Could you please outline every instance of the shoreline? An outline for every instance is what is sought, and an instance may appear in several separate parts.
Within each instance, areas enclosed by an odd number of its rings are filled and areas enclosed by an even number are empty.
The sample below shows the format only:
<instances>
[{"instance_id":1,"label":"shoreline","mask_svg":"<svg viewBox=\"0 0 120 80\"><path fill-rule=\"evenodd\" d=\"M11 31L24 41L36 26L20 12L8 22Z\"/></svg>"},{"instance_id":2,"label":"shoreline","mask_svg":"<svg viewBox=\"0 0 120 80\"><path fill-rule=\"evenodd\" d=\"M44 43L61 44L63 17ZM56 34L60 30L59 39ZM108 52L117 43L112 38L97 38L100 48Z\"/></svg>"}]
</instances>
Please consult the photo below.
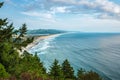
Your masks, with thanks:
<instances>
[{"instance_id":1,"label":"shoreline","mask_svg":"<svg viewBox=\"0 0 120 80\"><path fill-rule=\"evenodd\" d=\"M25 47L26 52L27 51L36 45L42 40L46 39L57 36L59 34L52 34L50 35L38 36L34 38L33 42L29 44Z\"/></svg>"},{"instance_id":2,"label":"shoreline","mask_svg":"<svg viewBox=\"0 0 120 80\"><path fill-rule=\"evenodd\" d=\"M60 34L50 34L52 35L48 35L36 36L35 37L32 43L30 43L25 47L21 47L21 50L17 50L17 52L21 55L25 52L23 51L27 51L27 52L33 47L36 45L42 40L46 39L57 36L58 35Z\"/></svg>"}]
</instances>

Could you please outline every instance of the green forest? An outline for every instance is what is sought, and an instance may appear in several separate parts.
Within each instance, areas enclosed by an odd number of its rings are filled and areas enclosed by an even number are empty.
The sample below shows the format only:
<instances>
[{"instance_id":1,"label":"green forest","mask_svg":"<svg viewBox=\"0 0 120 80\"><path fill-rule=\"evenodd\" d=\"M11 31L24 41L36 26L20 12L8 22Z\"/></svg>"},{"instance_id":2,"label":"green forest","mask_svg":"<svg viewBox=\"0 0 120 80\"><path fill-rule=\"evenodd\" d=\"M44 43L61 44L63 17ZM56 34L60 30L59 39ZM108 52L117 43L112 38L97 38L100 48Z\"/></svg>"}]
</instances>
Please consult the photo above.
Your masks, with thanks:
<instances>
[{"instance_id":1,"label":"green forest","mask_svg":"<svg viewBox=\"0 0 120 80\"><path fill-rule=\"evenodd\" d=\"M19 50L21 50L21 48L26 46L33 41L33 38L26 38L25 36L27 32L27 29L26 24L24 24L17 30L14 28L13 23L9 23L7 18L5 19L0 19L0 80L102 80L102 78L95 72L91 71L87 71L81 68L78 71L76 75L75 75L73 67L71 66L69 61L67 59L62 62L64 63L60 64L59 63L59 62L56 58L54 61L51 65L48 72L47 73L46 69L40 59L37 55L37 52L35 55L29 54L26 50L21 56L18 51ZM2 2L0 2L0 7L1 9L4 3ZM13 36L18 35L15 37Z\"/></svg>"},{"instance_id":2,"label":"green forest","mask_svg":"<svg viewBox=\"0 0 120 80\"><path fill-rule=\"evenodd\" d=\"M38 34L42 34L40 35L44 34L43 35L47 34L45 35L56 34L65 33L66 31L59 30L51 29L37 29L33 30L28 30L27 33L28 35L33 34L31 35L35 34L33 35Z\"/></svg>"}]
</instances>

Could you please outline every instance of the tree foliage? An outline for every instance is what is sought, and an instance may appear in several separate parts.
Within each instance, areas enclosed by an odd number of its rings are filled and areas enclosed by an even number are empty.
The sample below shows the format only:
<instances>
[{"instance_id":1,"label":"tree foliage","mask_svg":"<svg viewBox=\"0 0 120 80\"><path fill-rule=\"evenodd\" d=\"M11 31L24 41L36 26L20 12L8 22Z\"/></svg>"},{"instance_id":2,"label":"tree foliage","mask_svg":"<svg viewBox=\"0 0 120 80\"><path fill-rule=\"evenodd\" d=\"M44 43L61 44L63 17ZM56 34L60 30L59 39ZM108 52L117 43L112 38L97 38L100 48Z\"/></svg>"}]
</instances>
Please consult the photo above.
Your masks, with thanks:
<instances>
[{"instance_id":1,"label":"tree foliage","mask_svg":"<svg viewBox=\"0 0 120 80\"><path fill-rule=\"evenodd\" d=\"M59 64L58 60L55 59L51 67L50 68L50 73L49 73L51 77L52 75L53 79L54 80L62 80L63 76L62 69L61 71L61 66Z\"/></svg>"},{"instance_id":2,"label":"tree foliage","mask_svg":"<svg viewBox=\"0 0 120 80\"><path fill-rule=\"evenodd\" d=\"M66 79L74 79L75 77L74 78L74 73L73 66L72 68L68 60L66 59L62 64L62 70L64 75Z\"/></svg>"},{"instance_id":3,"label":"tree foliage","mask_svg":"<svg viewBox=\"0 0 120 80\"><path fill-rule=\"evenodd\" d=\"M3 78L7 78L9 75L6 71L3 65L0 63L0 79Z\"/></svg>"},{"instance_id":4,"label":"tree foliage","mask_svg":"<svg viewBox=\"0 0 120 80\"><path fill-rule=\"evenodd\" d=\"M90 71L85 71L85 70L81 68L81 69L78 70L77 77L78 80L102 80L102 79L96 72Z\"/></svg>"},{"instance_id":5,"label":"tree foliage","mask_svg":"<svg viewBox=\"0 0 120 80\"><path fill-rule=\"evenodd\" d=\"M40 62L40 60L37 56L37 54L33 55L29 54L28 52L24 52L23 55L20 56L18 51L17 50L22 48L20 47L26 46L27 44L32 42L33 38L27 38L26 35L27 29L26 24L23 24L21 28L17 30L14 29L13 23L9 24L6 17L6 19L5 19L0 19L0 63L4 66L6 71L12 75L10 76L14 76L14 75L18 78L20 78L20 74L21 75L26 72L27 74L28 72L31 76L40 77L44 77L46 76L46 72L44 67L43 66L42 62ZM0 3L0 8L3 4L4 3Z\"/></svg>"},{"instance_id":6,"label":"tree foliage","mask_svg":"<svg viewBox=\"0 0 120 80\"><path fill-rule=\"evenodd\" d=\"M26 74L30 73L28 74L32 76L31 78L36 78L41 77L42 78L46 78L46 69L44 67L42 62L40 62L40 60L37 55L36 53L33 57L33 55L28 53L29 52L24 52L24 55L23 53L21 60L20 58L19 65L18 63L15 67L15 70L14 75L17 75L15 76L20 77L21 74L23 77L24 72Z\"/></svg>"},{"instance_id":7,"label":"tree foliage","mask_svg":"<svg viewBox=\"0 0 120 80\"><path fill-rule=\"evenodd\" d=\"M10 71L9 68L12 68L18 63L19 59L19 55L17 51L12 48L12 44L6 42L1 45L0 46L0 63L2 63L5 67L7 71Z\"/></svg>"}]
</instances>

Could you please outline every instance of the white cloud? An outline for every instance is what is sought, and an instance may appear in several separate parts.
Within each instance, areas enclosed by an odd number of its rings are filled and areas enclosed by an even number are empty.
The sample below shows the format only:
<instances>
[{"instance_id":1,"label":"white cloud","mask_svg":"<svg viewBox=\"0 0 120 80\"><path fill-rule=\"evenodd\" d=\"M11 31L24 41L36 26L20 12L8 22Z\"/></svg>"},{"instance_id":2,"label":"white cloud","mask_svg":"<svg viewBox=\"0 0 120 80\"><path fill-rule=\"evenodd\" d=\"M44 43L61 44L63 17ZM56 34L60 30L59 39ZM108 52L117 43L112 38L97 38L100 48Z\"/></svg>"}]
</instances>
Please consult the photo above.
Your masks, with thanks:
<instances>
[{"instance_id":1,"label":"white cloud","mask_svg":"<svg viewBox=\"0 0 120 80\"><path fill-rule=\"evenodd\" d=\"M55 2L59 2L70 3L76 3L76 0L51 0Z\"/></svg>"},{"instance_id":2,"label":"white cloud","mask_svg":"<svg viewBox=\"0 0 120 80\"><path fill-rule=\"evenodd\" d=\"M21 14L22 14L36 18L40 19L40 20L48 22L52 22L52 23L56 22L56 19L55 19L53 14L49 12L45 13L38 12L32 11L33 12L30 11L28 12L21 12Z\"/></svg>"},{"instance_id":3,"label":"white cloud","mask_svg":"<svg viewBox=\"0 0 120 80\"><path fill-rule=\"evenodd\" d=\"M106 0L97 0L94 2L96 6L97 7L106 12L116 14L120 14L120 5L118 5L110 1Z\"/></svg>"},{"instance_id":4,"label":"white cloud","mask_svg":"<svg viewBox=\"0 0 120 80\"><path fill-rule=\"evenodd\" d=\"M51 1L60 2L58 3L62 2L63 3L64 2L65 3L64 6L66 6L66 2L68 4L72 4L70 5L75 7L76 8L72 9L69 8L69 12L71 10L71 12L75 12L74 11L78 12L81 10L79 9L81 6L85 6L82 8L86 8L87 6L88 10L88 14L90 10L91 11L92 10L97 12L98 14L98 12L102 14L108 14L106 15L113 14L110 16L112 17L112 15L115 15L119 17L120 17L120 5L117 4L111 1L107 0L53 0Z\"/></svg>"},{"instance_id":5,"label":"white cloud","mask_svg":"<svg viewBox=\"0 0 120 80\"><path fill-rule=\"evenodd\" d=\"M21 12L22 14L35 17L40 17L49 19L53 18L53 15L50 13L43 13L32 11L34 12Z\"/></svg>"},{"instance_id":6,"label":"white cloud","mask_svg":"<svg viewBox=\"0 0 120 80\"><path fill-rule=\"evenodd\" d=\"M110 13L118 15L120 15L120 5L116 4L115 3L108 0L92 0L94 1L86 0L80 0L79 2L75 2L77 3L75 4L82 5L89 7L89 9L96 10L98 10L100 12L101 10L101 13L106 12L106 13Z\"/></svg>"},{"instance_id":7,"label":"white cloud","mask_svg":"<svg viewBox=\"0 0 120 80\"><path fill-rule=\"evenodd\" d=\"M96 5L92 2L87 1L89 0L82 0L78 2L76 2L77 5L81 5L86 6L92 8L94 8Z\"/></svg>"},{"instance_id":8,"label":"white cloud","mask_svg":"<svg viewBox=\"0 0 120 80\"><path fill-rule=\"evenodd\" d=\"M55 14L56 13L66 13L70 11L66 9L68 9L68 7L62 6L58 7L53 7L50 9L51 13Z\"/></svg>"},{"instance_id":9,"label":"white cloud","mask_svg":"<svg viewBox=\"0 0 120 80\"><path fill-rule=\"evenodd\" d=\"M87 14L91 13L89 14L93 13L91 14L97 13L102 14L100 15L96 15L97 18L102 15L105 14L109 16L111 16L111 18L108 19L112 19L113 16L115 18L114 16L118 16L116 18L118 20L117 18L120 18L120 5L117 5L119 4L112 2L114 1L106 0L33 0L35 1L31 1L33 2L28 5L30 6L27 6L25 5L28 11L31 10L45 11L49 13L39 14L41 13L32 12L32 15L37 16L43 16L47 18L50 18L57 13L69 13L84 14L88 13ZM27 15L31 15L29 14L27 13Z\"/></svg>"}]
</instances>

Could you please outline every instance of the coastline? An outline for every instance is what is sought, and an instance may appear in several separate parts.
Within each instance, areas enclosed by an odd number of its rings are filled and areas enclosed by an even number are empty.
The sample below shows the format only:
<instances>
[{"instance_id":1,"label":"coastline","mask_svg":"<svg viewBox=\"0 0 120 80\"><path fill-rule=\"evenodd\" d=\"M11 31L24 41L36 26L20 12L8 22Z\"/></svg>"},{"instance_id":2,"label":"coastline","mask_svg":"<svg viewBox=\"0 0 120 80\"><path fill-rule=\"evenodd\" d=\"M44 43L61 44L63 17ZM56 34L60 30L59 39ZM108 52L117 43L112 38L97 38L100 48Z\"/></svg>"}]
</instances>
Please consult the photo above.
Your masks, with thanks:
<instances>
[{"instance_id":1,"label":"coastline","mask_svg":"<svg viewBox=\"0 0 120 80\"><path fill-rule=\"evenodd\" d=\"M48 39L49 38L58 36L60 34L50 34L52 35L48 35L36 36L35 37L32 43L29 44L25 47L21 47L21 50L17 50L17 51L19 54L20 55L21 55L25 52L23 51L28 51L33 47L38 44L41 40Z\"/></svg>"},{"instance_id":2,"label":"coastline","mask_svg":"<svg viewBox=\"0 0 120 80\"><path fill-rule=\"evenodd\" d=\"M39 36L35 37L32 43L28 44L25 48L26 52L27 51L39 43L39 41L53 37L57 36L59 34L51 34L53 35L49 35Z\"/></svg>"}]
</instances>

